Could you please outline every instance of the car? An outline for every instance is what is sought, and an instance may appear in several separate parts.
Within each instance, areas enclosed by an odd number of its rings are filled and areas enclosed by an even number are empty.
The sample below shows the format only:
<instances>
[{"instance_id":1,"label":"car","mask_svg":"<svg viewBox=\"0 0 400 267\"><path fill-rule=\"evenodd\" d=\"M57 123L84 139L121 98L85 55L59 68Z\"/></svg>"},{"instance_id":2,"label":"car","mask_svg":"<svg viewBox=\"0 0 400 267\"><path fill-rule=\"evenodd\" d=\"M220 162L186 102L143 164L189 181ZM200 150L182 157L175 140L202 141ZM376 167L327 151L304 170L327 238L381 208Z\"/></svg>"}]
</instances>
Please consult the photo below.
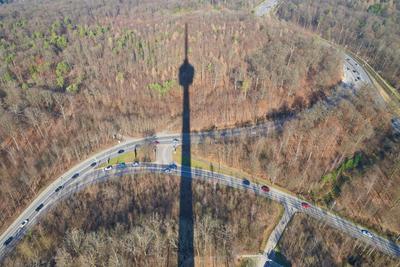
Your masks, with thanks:
<instances>
[{"instance_id":1,"label":"car","mask_svg":"<svg viewBox=\"0 0 400 267\"><path fill-rule=\"evenodd\" d=\"M11 236L3 243L4 245L5 246L6 246L10 244L14 238L15 237Z\"/></svg>"},{"instance_id":2,"label":"car","mask_svg":"<svg viewBox=\"0 0 400 267\"><path fill-rule=\"evenodd\" d=\"M152 143L155 145L161 144L160 143L160 142L156 140Z\"/></svg>"},{"instance_id":3,"label":"car","mask_svg":"<svg viewBox=\"0 0 400 267\"><path fill-rule=\"evenodd\" d=\"M173 143L176 143L174 144L179 143L179 139L178 138L175 138L173 139Z\"/></svg>"},{"instance_id":4,"label":"car","mask_svg":"<svg viewBox=\"0 0 400 267\"><path fill-rule=\"evenodd\" d=\"M113 168L112 165L109 165L102 170L107 171L108 171L112 169Z\"/></svg>"},{"instance_id":5,"label":"car","mask_svg":"<svg viewBox=\"0 0 400 267\"><path fill-rule=\"evenodd\" d=\"M37 212L39 212L44 206L44 204L42 203L34 210Z\"/></svg>"},{"instance_id":6,"label":"car","mask_svg":"<svg viewBox=\"0 0 400 267\"><path fill-rule=\"evenodd\" d=\"M120 149L119 151L118 149L118 154L124 153L126 151L124 149Z\"/></svg>"},{"instance_id":7,"label":"car","mask_svg":"<svg viewBox=\"0 0 400 267\"><path fill-rule=\"evenodd\" d=\"M63 185L58 186L55 190L55 192L59 192L63 187Z\"/></svg>"},{"instance_id":8,"label":"car","mask_svg":"<svg viewBox=\"0 0 400 267\"><path fill-rule=\"evenodd\" d=\"M90 167L92 167L96 166L97 163L96 162L92 162L90 165Z\"/></svg>"},{"instance_id":9,"label":"car","mask_svg":"<svg viewBox=\"0 0 400 267\"><path fill-rule=\"evenodd\" d=\"M348 67L345 69L350 70L350 68Z\"/></svg>"},{"instance_id":10,"label":"car","mask_svg":"<svg viewBox=\"0 0 400 267\"><path fill-rule=\"evenodd\" d=\"M268 186L264 185L262 185L261 188L262 191L265 192L269 192L270 190Z\"/></svg>"},{"instance_id":11,"label":"car","mask_svg":"<svg viewBox=\"0 0 400 267\"><path fill-rule=\"evenodd\" d=\"M162 171L165 173L170 173L171 171L171 169L170 168L166 168Z\"/></svg>"},{"instance_id":12,"label":"car","mask_svg":"<svg viewBox=\"0 0 400 267\"><path fill-rule=\"evenodd\" d=\"M29 219L26 219L21 223L20 228L24 228L29 221Z\"/></svg>"},{"instance_id":13,"label":"car","mask_svg":"<svg viewBox=\"0 0 400 267\"><path fill-rule=\"evenodd\" d=\"M350 58L346 58L347 61L350 61Z\"/></svg>"},{"instance_id":14,"label":"car","mask_svg":"<svg viewBox=\"0 0 400 267\"><path fill-rule=\"evenodd\" d=\"M357 78L359 81L361 79L359 75Z\"/></svg>"},{"instance_id":15,"label":"car","mask_svg":"<svg viewBox=\"0 0 400 267\"><path fill-rule=\"evenodd\" d=\"M301 206L304 208L310 208L311 206L309 203L303 202L302 201Z\"/></svg>"},{"instance_id":16,"label":"car","mask_svg":"<svg viewBox=\"0 0 400 267\"><path fill-rule=\"evenodd\" d=\"M118 169L122 169L126 168L126 163L124 162L120 162L122 163L117 164L116 168Z\"/></svg>"},{"instance_id":17,"label":"car","mask_svg":"<svg viewBox=\"0 0 400 267\"><path fill-rule=\"evenodd\" d=\"M367 230L363 229L361 231L362 234L370 238L372 238L372 234Z\"/></svg>"},{"instance_id":18,"label":"car","mask_svg":"<svg viewBox=\"0 0 400 267\"><path fill-rule=\"evenodd\" d=\"M248 186L250 185L250 181L247 179L243 179L242 182L243 185Z\"/></svg>"},{"instance_id":19,"label":"car","mask_svg":"<svg viewBox=\"0 0 400 267\"><path fill-rule=\"evenodd\" d=\"M353 73L356 73L356 70L353 70Z\"/></svg>"},{"instance_id":20,"label":"car","mask_svg":"<svg viewBox=\"0 0 400 267\"><path fill-rule=\"evenodd\" d=\"M177 169L177 165L175 163L171 163L171 165L170 163L168 167L171 169L175 169L176 170Z\"/></svg>"},{"instance_id":21,"label":"car","mask_svg":"<svg viewBox=\"0 0 400 267\"><path fill-rule=\"evenodd\" d=\"M139 161L134 161L132 164L133 167L136 167L140 165Z\"/></svg>"},{"instance_id":22,"label":"car","mask_svg":"<svg viewBox=\"0 0 400 267\"><path fill-rule=\"evenodd\" d=\"M76 179L79 175L79 173L75 173L71 178L72 179Z\"/></svg>"}]
</instances>

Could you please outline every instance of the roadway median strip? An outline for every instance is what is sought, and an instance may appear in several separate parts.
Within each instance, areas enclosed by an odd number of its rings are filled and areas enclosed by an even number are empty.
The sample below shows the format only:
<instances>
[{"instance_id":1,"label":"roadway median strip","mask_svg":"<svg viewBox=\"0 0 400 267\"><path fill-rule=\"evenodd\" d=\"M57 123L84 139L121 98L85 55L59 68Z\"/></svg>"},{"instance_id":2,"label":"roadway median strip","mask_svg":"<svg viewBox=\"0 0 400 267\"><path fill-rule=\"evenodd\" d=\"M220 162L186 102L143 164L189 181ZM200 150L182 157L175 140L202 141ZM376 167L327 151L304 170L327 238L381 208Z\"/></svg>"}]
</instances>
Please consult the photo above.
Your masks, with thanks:
<instances>
[{"instance_id":1,"label":"roadway median strip","mask_svg":"<svg viewBox=\"0 0 400 267\"><path fill-rule=\"evenodd\" d=\"M261 188L262 183L255 183L255 179L245 182L242 175L241 178L232 177L232 174L224 174L209 170L195 169L187 169L179 167L170 168L170 165L166 165L147 163L140 163L140 166L135 166L131 163L127 163L119 169L118 168L111 171L107 171L96 169L96 165L100 166L108 161L109 157L118 159L121 149L126 153L132 152L137 145L147 144L155 140L161 144L176 144L175 140L181 138L181 134L157 136L125 142L97 154L74 167L52 183L25 209L0 237L0 259L12 249L15 244L42 214L57 201L59 200L61 195L55 190L62 185L65 190L71 190L71 193L75 192L94 182L108 179L109 177L141 172L147 172L166 173L186 177L191 177L219 183L235 188L248 190L262 196L267 197L284 205L305 213L315 218L324 220L331 225L387 253L397 257L400 257L400 250L398 245L375 234L371 240L361 234L361 227L322 209L312 205L307 209L302 208L303 200L275 186L270 186L269 192L264 192ZM192 142L197 138L197 143L204 142L204 137L214 137L223 134L224 137L251 132L251 133L259 131L260 136L269 128L268 123L254 126L239 128L229 131L219 131L203 133L193 133ZM20 231L20 223L27 218L31 221ZM11 237L15 237L15 240L11 240L10 244L3 245L6 240ZM39 212L35 211L39 204L43 204L44 208ZM73 174L78 174L78 176L72 179ZM79 185L83 181L86 183ZM165 172L168 167L169 171ZM92 176L96 173L96 177Z\"/></svg>"},{"instance_id":2,"label":"roadway median strip","mask_svg":"<svg viewBox=\"0 0 400 267\"><path fill-rule=\"evenodd\" d=\"M369 244L376 247L386 253L399 257L400 255L400 250L398 246L392 242L375 235L372 239L367 239L362 235L359 227L334 215L313 206L307 209L301 209L302 200L273 188L268 192L264 192L260 189L262 185L256 184L245 184L242 179L237 178L223 174L202 170L178 166L167 173L178 176L181 175L186 178L191 177L195 179L200 179L212 182L213 181L235 188L253 191L254 193L271 199L280 202L286 207L306 213L318 219L322 219L334 227L346 232L355 237L363 240ZM39 201L45 205L45 209L40 212L35 213L30 223L24 230L25 232L18 231L15 240L19 240L23 235L29 229L44 211L46 211L59 200L86 187L87 185L102 181L112 177L129 174L142 173L149 172L164 173L166 168L170 165L162 165L146 163L142 163L140 167L133 167L131 165L121 170L115 170L111 172L106 172L99 170L92 170L76 180L74 180L67 185L65 193L58 195L54 193ZM2 258L11 248L11 246L3 246L0 252ZM2 237L2 239L9 238L9 235Z\"/></svg>"}]
</instances>

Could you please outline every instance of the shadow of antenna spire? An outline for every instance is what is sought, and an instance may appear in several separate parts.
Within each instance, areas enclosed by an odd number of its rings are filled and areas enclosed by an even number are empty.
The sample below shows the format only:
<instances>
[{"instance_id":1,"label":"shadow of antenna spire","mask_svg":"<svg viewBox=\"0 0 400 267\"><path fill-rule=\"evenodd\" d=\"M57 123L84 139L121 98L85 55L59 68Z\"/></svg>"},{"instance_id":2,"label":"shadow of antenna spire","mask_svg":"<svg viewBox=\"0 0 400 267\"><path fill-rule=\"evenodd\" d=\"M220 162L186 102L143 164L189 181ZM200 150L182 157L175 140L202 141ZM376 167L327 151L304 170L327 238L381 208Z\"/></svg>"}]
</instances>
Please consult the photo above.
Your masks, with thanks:
<instances>
[{"instance_id":1,"label":"shadow of antenna spire","mask_svg":"<svg viewBox=\"0 0 400 267\"><path fill-rule=\"evenodd\" d=\"M185 56L183 64L179 67L179 82L183 89L183 102L182 125L182 146L181 165L182 163L180 186L180 200L179 223L178 252L178 266L183 267L181 266L189 267L194 266L194 229L193 206L192 181L191 168L191 151L190 128L190 101L189 88L193 81L195 70L193 66L189 63L188 54L188 25L185 23Z\"/></svg>"}]
</instances>

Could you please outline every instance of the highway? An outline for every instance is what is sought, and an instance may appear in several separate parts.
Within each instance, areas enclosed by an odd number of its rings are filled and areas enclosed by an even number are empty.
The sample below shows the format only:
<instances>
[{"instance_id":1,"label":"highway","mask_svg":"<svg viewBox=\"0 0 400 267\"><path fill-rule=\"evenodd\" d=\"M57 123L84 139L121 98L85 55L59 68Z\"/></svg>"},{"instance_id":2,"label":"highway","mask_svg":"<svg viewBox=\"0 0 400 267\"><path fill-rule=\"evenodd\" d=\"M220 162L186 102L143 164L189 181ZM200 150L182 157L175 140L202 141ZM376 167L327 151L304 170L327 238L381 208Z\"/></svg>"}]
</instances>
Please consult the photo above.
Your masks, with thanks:
<instances>
[{"instance_id":1,"label":"highway","mask_svg":"<svg viewBox=\"0 0 400 267\"><path fill-rule=\"evenodd\" d=\"M372 82L365 70L360 66L356 60L349 55L345 54L343 54L343 70L344 76L342 81L345 85L346 86L357 86L362 84L363 83L368 84L372 84Z\"/></svg>"},{"instance_id":2,"label":"highway","mask_svg":"<svg viewBox=\"0 0 400 267\"><path fill-rule=\"evenodd\" d=\"M181 135L166 135L129 141L119 144L109 149L95 155L74 167L56 180L37 196L34 200L9 227L0 237L0 260L15 246L17 242L37 221L50 207L55 206L58 201L84 188L88 185L97 182L105 180L116 175L130 174L151 172L164 173L168 165L163 164L145 163L141 163L139 167L133 167L131 163L127 163L127 167L121 170L114 169L110 171L106 171L96 168L99 164L105 163L108 159L119 155L118 151L124 149L124 153L128 151L134 150L136 146L151 143L157 140L160 145L171 145L174 143L173 139L181 140ZM282 191L274 187L270 187L270 192L266 193L261 190L259 184L253 184L247 185L243 184L242 178L237 178L218 173L197 169L183 169L182 174L189 174L191 171L194 178L212 182L217 182L235 188L252 191L259 195L266 197L279 202L286 207L299 212L303 212L319 220L323 220L330 225L346 233L355 238L357 238L382 251L393 256L400 257L400 248L394 243L375 234L370 238L361 233L362 227L339 217L320 208L312 205L308 208L303 208L301 204L303 200ZM206 137L225 138L243 134L256 135L265 135L273 126L269 123L256 126L247 127L210 132L193 133L191 134L193 142L200 143L205 141ZM168 174L181 175L181 166L176 169L171 169ZM21 223L26 219L30 219L24 228L20 228ZM10 237L14 238L6 247L4 243ZM38 213L35 209L41 204L45 205ZM80 173L78 177L74 179L70 178L76 173ZM64 187L58 192L54 191L60 186ZM97 166L90 166L95 162Z\"/></svg>"},{"instance_id":3,"label":"highway","mask_svg":"<svg viewBox=\"0 0 400 267\"><path fill-rule=\"evenodd\" d=\"M171 155L174 139L182 140L182 136L178 134L169 134L130 140L126 141L101 152L91 157L75 166L58 178L40 193L32 202L5 231L0 237L0 261L11 251L28 230L32 228L42 215L61 200L91 184L103 181L116 175L121 175L153 172L158 173L164 173L172 159ZM400 257L400 247L394 243L375 234L371 238L360 233L364 228L338 216L311 204L309 208L303 208L301 199L270 186L268 193L262 191L259 184L253 184L247 185L243 184L242 179L221 174L192 168L193 169L182 169L184 174L192 173L192 178L212 182L217 182L235 188L252 191L261 196L269 198L282 204L288 212L288 216L284 216L282 222L287 223L290 214L297 212L303 212L336 228L347 234L364 242L392 256ZM106 163L108 159L118 156L120 150L125 150L121 153L132 151L139 146L150 144L156 145L155 141L159 142L157 153L157 163L141 163L139 167L134 167L129 163L125 169L106 171L95 168L101 164ZM191 143L203 143L214 139L220 139L244 135L258 137L267 135L269 131L280 126L279 122L268 122L260 125L215 131L201 132L191 132ZM364 83L371 83L370 78L361 66L349 55L344 55L344 63L343 68L344 72L343 83L350 88L359 87ZM266 0L255 9L256 16L262 16L270 12L273 7L277 4L279 0ZM284 227L278 231L274 241L266 247L264 257L270 251L279 240L280 235L283 231ZM181 176L181 166L176 169L172 169L168 174ZM28 223L21 229L21 223L28 218ZM3 245L11 236L13 238L8 245ZM39 211L35 211L41 203L44 207ZM72 179L73 174L80 174L76 178ZM57 193L55 189L62 187Z\"/></svg>"}]
</instances>

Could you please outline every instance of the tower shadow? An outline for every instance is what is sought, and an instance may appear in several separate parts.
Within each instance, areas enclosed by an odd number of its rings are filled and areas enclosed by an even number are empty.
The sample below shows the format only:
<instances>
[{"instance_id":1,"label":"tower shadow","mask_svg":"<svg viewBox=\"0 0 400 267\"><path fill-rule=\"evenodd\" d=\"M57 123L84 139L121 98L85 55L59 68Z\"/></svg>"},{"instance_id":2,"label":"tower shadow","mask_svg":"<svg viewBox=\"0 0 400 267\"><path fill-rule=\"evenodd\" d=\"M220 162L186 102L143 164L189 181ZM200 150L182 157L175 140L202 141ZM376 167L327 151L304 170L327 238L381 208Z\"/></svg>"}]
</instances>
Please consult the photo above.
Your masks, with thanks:
<instances>
[{"instance_id":1,"label":"tower shadow","mask_svg":"<svg viewBox=\"0 0 400 267\"><path fill-rule=\"evenodd\" d=\"M180 201L179 224L178 255L178 266L181 267L183 266L188 267L194 266L194 229L193 206L192 185L191 162L191 151L190 128L190 99L189 88L193 81L195 70L193 66L189 63L188 56L188 25L185 23L185 56L183 64L179 67L179 82L183 89L183 102L182 125L182 147L181 162L182 166L181 170L180 191Z\"/></svg>"}]
</instances>

